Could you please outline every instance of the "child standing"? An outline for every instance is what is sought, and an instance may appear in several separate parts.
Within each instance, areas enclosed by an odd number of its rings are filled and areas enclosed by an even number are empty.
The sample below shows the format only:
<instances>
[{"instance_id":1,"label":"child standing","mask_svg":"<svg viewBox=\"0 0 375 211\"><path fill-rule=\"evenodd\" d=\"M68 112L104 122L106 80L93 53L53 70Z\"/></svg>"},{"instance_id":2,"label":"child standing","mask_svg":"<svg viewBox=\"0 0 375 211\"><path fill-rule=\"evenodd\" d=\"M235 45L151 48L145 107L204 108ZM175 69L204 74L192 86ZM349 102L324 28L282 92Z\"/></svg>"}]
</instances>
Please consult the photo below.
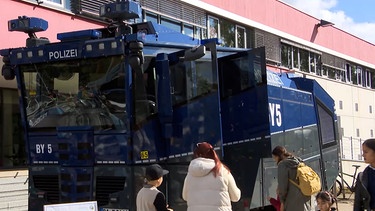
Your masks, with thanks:
<instances>
[{"instance_id":1,"label":"child standing","mask_svg":"<svg viewBox=\"0 0 375 211\"><path fill-rule=\"evenodd\" d=\"M336 199L330 192L326 191L320 191L316 196L316 200L319 211L334 211L337 209L331 206L336 202Z\"/></svg>"},{"instance_id":2,"label":"child standing","mask_svg":"<svg viewBox=\"0 0 375 211\"><path fill-rule=\"evenodd\" d=\"M138 192L136 200L137 211L172 211L174 210L168 207L165 196L162 192L157 189L163 182L163 176L169 173L169 171L165 170L158 164L154 164L146 167L145 183L142 189Z\"/></svg>"}]
</instances>

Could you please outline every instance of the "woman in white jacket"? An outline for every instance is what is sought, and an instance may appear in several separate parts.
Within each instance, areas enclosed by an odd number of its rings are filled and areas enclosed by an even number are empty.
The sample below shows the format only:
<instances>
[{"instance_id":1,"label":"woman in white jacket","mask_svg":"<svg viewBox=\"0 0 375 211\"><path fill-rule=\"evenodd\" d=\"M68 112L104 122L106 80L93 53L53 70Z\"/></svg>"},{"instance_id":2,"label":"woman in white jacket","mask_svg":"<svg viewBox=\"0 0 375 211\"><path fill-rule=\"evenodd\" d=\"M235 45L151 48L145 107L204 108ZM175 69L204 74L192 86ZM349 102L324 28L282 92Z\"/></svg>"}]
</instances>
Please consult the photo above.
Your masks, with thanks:
<instances>
[{"instance_id":1,"label":"woman in white jacket","mask_svg":"<svg viewBox=\"0 0 375 211\"><path fill-rule=\"evenodd\" d=\"M241 192L228 168L220 161L213 147L208 142L198 143L194 153L195 158L191 161L188 169L188 173L185 179L182 194L183 199L187 201L188 211L232 211L231 202L238 202L241 196Z\"/></svg>"}]
</instances>

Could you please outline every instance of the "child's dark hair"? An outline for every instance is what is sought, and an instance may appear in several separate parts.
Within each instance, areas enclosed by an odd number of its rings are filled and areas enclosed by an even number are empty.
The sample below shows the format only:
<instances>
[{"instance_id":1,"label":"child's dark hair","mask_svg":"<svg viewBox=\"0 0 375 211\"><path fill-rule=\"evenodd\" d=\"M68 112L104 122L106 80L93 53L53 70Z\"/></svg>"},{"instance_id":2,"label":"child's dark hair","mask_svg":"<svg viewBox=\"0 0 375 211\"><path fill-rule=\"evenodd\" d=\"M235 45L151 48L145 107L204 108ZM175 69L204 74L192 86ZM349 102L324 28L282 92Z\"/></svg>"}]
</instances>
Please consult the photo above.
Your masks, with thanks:
<instances>
[{"instance_id":1,"label":"child's dark hair","mask_svg":"<svg viewBox=\"0 0 375 211\"><path fill-rule=\"evenodd\" d=\"M320 199L324 201L329 202L331 205L335 203L337 200L332 193L331 193L327 191L323 191L319 192L316 196L316 200Z\"/></svg>"},{"instance_id":2,"label":"child's dark hair","mask_svg":"<svg viewBox=\"0 0 375 211\"><path fill-rule=\"evenodd\" d=\"M364 145L374 151L375 151L375 139L368 139L364 141L363 144Z\"/></svg>"}]
</instances>

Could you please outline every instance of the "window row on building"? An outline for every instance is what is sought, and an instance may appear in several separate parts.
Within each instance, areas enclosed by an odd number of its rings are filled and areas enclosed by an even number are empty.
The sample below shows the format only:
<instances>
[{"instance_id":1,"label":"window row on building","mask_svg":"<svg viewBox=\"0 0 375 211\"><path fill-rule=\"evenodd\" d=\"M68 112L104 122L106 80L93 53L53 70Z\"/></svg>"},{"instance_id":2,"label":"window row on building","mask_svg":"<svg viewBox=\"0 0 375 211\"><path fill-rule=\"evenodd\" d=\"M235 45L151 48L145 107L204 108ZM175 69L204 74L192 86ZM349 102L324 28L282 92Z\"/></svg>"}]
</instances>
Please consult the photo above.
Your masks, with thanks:
<instances>
[{"instance_id":1,"label":"window row on building","mask_svg":"<svg viewBox=\"0 0 375 211\"><path fill-rule=\"evenodd\" d=\"M338 109L343 110L344 108L343 101L340 100L338 104ZM354 103L354 111L358 112L359 110L359 105L358 103ZM368 109L368 113L371 114L373 113L372 105L369 105Z\"/></svg>"},{"instance_id":2,"label":"window row on building","mask_svg":"<svg viewBox=\"0 0 375 211\"><path fill-rule=\"evenodd\" d=\"M267 52L266 54L268 59L279 64L283 67L288 69L295 70L319 76L346 83L375 89L375 70L354 63L325 53L320 52L298 44L288 44L294 42L286 41L274 35L241 25L231 20L214 16L201 11L199 21L194 24L183 19L178 19L159 13L151 12L146 9L144 13L143 21L153 21L190 36L198 39L217 38L221 41L221 45L225 47L248 48L266 46ZM206 18L206 21L201 19ZM280 48L277 50L277 45Z\"/></svg>"},{"instance_id":3,"label":"window row on building","mask_svg":"<svg viewBox=\"0 0 375 211\"><path fill-rule=\"evenodd\" d=\"M356 137L358 137L358 138L364 135L366 135L366 137L374 138L372 137L374 137L374 133L373 129L370 129L369 133L367 134L360 134L360 130L358 127L356 130Z\"/></svg>"},{"instance_id":4,"label":"window row on building","mask_svg":"<svg viewBox=\"0 0 375 211\"><path fill-rule=\"evenodd\" d=\"M362 134L363 133L362 135L360 131L361 131L359 128L356 128L355 131L355 133L354 133L356 137L356 138L360 138L361 136L365 136L370 138L374 138L374 131L375 130L371 129L368 131L363 131L362 129ZM343 136L344 138L345 136L345 132L343 128L341 128L341 132Z\"/></svg>"},{"instance_id":5,"label":"window row on building","mask_svg":"<svg viewBox=\"0 0 375 211\"><path fill-rule=\"evenodd\" d=\"M375 89L375 70L359 65L349 61L346 61L324 63L322 57L326 57L330 58L335 57L334 56L316 53L315 51L311 51L301 48L297 47L287 44L281 43L281 66L300 71L313 74L331 79L338 81L369 88ZM343 59L337 58L333 58L337 60L341 60ZM324 60L328 60L327 58ZM333 65L329 64L333 63Z\"/></svg>"},{"instance_id":6,"label":"window row on building","mask_svg":"<svg viewBox=\"0 0 375 211\"><path fill-rule=\"evenodd\" d=\"M235 21L209 14L205 11L180 1L166 0L139 0L143 10L142 17L134 22L149 21L153 21L197 39L204 39L217 38L221 41L221 45L225 47L250 48L265 46L267 50L266 55L269 60L274 62L284 68L303 72L354 85L375 89L375 70L363 66L326 53L317 51L301 45L270 34L266 32L236 23ZM65 10L80 15L93 17L102 20L98 16L100 5L107 3L109 1L101 0L45 0L40 4L59 9L63 8Z\"/></svg>"}]
</instances>

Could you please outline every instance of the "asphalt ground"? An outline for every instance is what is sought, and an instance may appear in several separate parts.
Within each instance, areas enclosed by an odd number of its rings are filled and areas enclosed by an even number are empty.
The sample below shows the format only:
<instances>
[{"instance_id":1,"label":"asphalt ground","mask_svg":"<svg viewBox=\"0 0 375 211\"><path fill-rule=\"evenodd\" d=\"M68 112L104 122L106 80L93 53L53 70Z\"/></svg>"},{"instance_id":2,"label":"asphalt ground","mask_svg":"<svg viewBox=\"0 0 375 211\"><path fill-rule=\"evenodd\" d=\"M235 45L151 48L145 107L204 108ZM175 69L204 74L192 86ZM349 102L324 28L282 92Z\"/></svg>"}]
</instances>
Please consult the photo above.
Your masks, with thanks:
<instances>
[{"instance_id":1,"label":"asphalt ground","mask_svg":"<svg viewBox=\"0 0 375 211\"><path fill-rule=\"evenodd\" d=\"M344 198L342 194L337 197L337 205L335 205L338 211L353 211L354 199L354 194L346 193Z\"/></svg>"}]
</instances>

